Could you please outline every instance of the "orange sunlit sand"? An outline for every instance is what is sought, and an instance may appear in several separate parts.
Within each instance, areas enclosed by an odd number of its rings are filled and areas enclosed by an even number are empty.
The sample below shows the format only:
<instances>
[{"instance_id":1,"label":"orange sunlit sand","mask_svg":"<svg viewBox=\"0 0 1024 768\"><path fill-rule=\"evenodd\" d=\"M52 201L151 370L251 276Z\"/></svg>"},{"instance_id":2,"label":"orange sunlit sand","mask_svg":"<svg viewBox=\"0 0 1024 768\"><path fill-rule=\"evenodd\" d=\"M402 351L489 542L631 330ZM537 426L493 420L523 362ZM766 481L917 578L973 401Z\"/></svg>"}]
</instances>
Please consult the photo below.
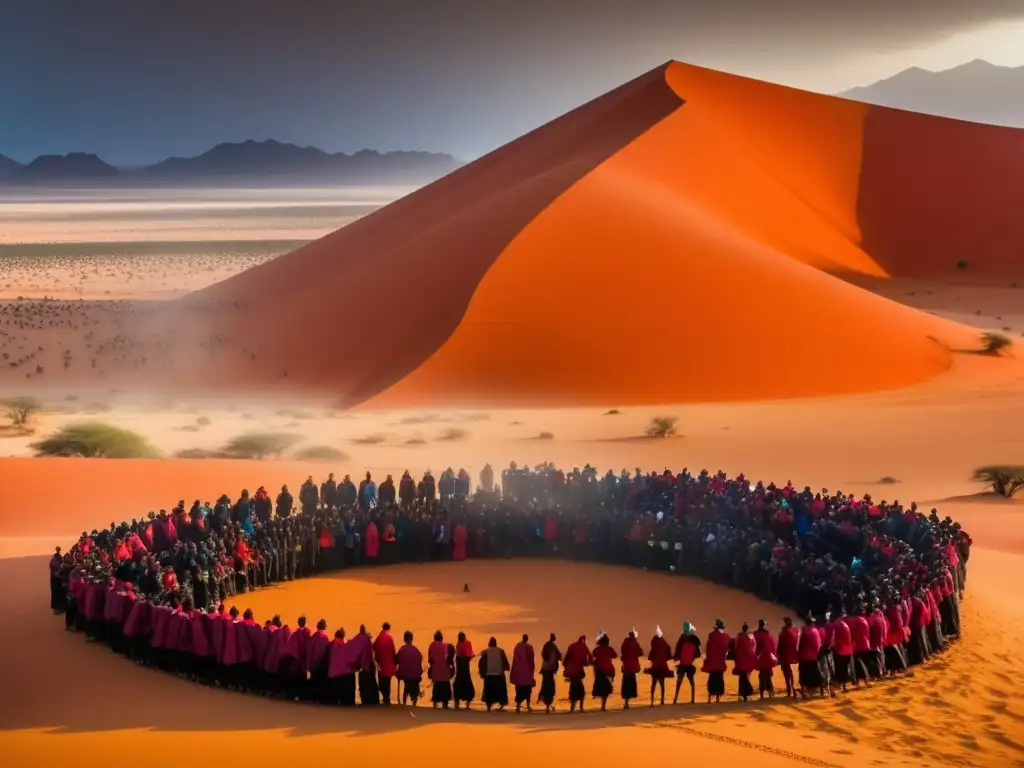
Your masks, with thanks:
<instances>
[{"instance_id":1,"label":"orange sunlit sand","mask_svg":"<svg viewBox=\"0 0 1024 768\"><path fill-rule=\"evenodd\" d=\"M1006 582L1024 569L1021 504L989 500L966 480L978 464L1021 461L1024 444L1012 415L1024 408L1024 365L1015 355L977 356L981 330L1024 331L1024 300L1010 284L1023 276L1024 226L1018 207L1024 176L1024 133L884 110L673 63L316 242L181 299L138 308L130 303L22 304L17 338L1 342L42 347L28 371L3 366L0 382L6 392L103 393L172 390L181 398L205 395L219 441L244 422L236 407L250 392L363 406L347 420L315 419L296 426L336 440L351 457L340 462L33 459L21 438L0 438L0 513L0 576L10 628L0 638L1 678L14 694L0 717L0 745L18 766L50 765L55 755L188 754L195 765L223 764L227 744L259 759L299 756L310 762L414 759L425 765L546 760L569 766L602 761L753 763L760 765L1024 765L1023 715L1011 673L1024 652L1023 609ZM704 468L929 504L961 521L974 538L961 641L911 676L828 701L630 710L575 718L421 711L347 711L270 701L201 687L138 667L66 632L47 609L46 554L85 530L193 499L372 468L375 474L514 461L622 468ZM714 619L779 622L784 609L720 587L657 574L562 562L471 562L320 577L246 596L257 615L326 617L333 627L390 620L396 629L494 634L507 646L520 634L624 633L635 623L645 641L657 623L673 638L685 618L706 633ZM383 410L468 407L488 411L459 441L428 436ZM99 418L142 432L161 448L204 437L117 402ZM677 414L683 438L638 439L651 416ZM285 429L282 418L256 415L261 429ZM43 431L77 417L45 414ZM53 682L71 680L74 694L56 695ZM61 370L64 348L77 363Z\"/></svg>"}]
</instances>

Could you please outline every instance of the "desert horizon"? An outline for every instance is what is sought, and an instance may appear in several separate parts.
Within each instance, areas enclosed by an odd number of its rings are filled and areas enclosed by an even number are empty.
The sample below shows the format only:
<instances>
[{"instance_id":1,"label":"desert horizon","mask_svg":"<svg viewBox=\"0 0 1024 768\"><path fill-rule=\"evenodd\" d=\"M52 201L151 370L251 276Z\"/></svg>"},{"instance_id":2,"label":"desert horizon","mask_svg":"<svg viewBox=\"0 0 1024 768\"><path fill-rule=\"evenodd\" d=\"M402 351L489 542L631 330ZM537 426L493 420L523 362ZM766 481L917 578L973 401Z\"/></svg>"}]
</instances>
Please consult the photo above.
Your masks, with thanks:
<instances>
[{"instance_id":1,"label":"desert horizon","mask_svg":"<svg viewBox=\"0 0 1024 768\"><path fill-rule=\"evenodd\" d=\"M1024 409L1024 228L1018 215L1024 176L1024 131L957 122L845 101L672 61L424 187L0 192L0 579L15 586L2 600L16 626L0 638L3 678L19 695L0 717L0 744L21 766L43 765L56 753L108 751L110 739L151 756L194 750L197 765L222 759L226 738L266 755L375 760L408 752L429 766L529 752L571 766L597 749L610 759L749 761L765 765L1024 765L1024 740L1011 665L1024 649L1015 627L1024 613L1008 582L1024 567L1023 501L997 495L977 470L1004 466L1024 474L1024 438L1013 416ZM708 674L697 672L697 704L648 708L651 678L641 674L639 701L623 712L618 679L607 712L589 714L569 718L563 680L552 717L416 708L334 709L218 689L134 664L71 631L47 607L47 556L121 522L263 487L271 492L335 478L468 471L475 488L486 464L498 475L511 464L634 473L714 473L843 497L835 516L857 504L932 509L959 522L970 537L969 581L959 609L960 634L929 661L834 697L737 701L737 677L726 674L723 704L703 704ZM703 638L721 618L730 633L765 618L774 633L792 606L683 572L546 558L469 557L467 561L344 568L231 595L229 603L264 619L324 618L330 630L391 622L397 639L408 628L424 651L434 630L467 631L479 653L491 635L510 653L525 631L538 649L551 631L564 641L606 630L616 648L633 626L645 647L658 626L673 645L682 622L694 622ZM74 695L51 697L38 684L42 672L75 683ZM614 514L649 519L652 510L616 510Z\"/></svg>"}]
</instances>

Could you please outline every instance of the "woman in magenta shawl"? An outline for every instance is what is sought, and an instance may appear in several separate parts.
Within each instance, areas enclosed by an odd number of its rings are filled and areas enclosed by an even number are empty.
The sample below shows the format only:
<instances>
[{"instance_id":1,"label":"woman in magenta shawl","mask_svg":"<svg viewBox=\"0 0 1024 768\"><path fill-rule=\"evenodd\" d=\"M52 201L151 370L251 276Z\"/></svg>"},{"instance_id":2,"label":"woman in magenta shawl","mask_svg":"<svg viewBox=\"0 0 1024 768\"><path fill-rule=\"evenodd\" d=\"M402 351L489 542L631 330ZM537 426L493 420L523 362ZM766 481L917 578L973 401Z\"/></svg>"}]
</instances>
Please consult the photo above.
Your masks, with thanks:
<instances>
[{"instance_id":1,"label":"woman in magenta shawl","mask_svg":"<svg viewBox=\"0 0 1024 768\"><path fill-rule=\"evenodd\" d=\"M197 677L202 681L208 681L214 672L213 667L216 661L216 655L210 634L211 627L206 612L200 609L191 611L190 620L190 628L192 640L192 652L194 657L193 670Z\"/></svg>"},{"instance_id":2,"label":"woman in magenta shawl","mask_svg":"<svg viewBox=\"0 0 1024 768\"><path fill-rule=\"evenodd\" d=\"M360 665L358 654L358 645L346 642L346 634L344 629L337 629L328 649L329 660L327 669L328 685L330 692L330 699L344 706L354 706L356 702L356 676L359 671Z\"/></svg>"},{"instance_id":3,"label":"woman in magenta shawl","mask_svg":"<svg viewBox=\"0 0 1024 768\"><path fill-rule=\"evenodd\" d=\"M372 519L367 526L365 534L365 556L371 564L376 563L379 555L380 547L379 532L375 522Z\"/></svg>"},{"instance_id":4,"label":"woman in magenta shawl","mask_svg":"<svg viewBox=\"0 0 1024 768\"><path fill-rule=\"evenodd\" d=\"M317 624L316 631L312 633L308 645L307 670L310 680L309 685L311 697L317 701L324 702L329 699L327 681L328 677L329 659L328 652L331 640L327 633L327 622L322 618Z\"/></svg>"},{"instance_id":5,"label":"woman in magenta shawl","mask_svg":"<svg viewBox=\"0 0 1024 768\"><path fill-rule=\"evenodd\" d=\"M452 538L453 542L452 559L455 561L462 561L466 559L467 555L467 546L468 532L465 524L461 522L454 527Z\"/></svg>"},{"instance_id":6,"label":"woman in magenta shawl","mask_svg":"<svg viewBox=\"0 0 1024 768\"><path fill-rule=\"evenodd\" d=\"M150 638L150 643L152 651L152 657L159 667L166 669L169 655L166 648L165 639L171 617L171 609L163 604L155 607L151 614L153 619L153 628Z\"/></svg>"},{"instance_id":7,"label":"woman in magenta shawl","mask_svg":"<svg viewBox=\"0 0 1024 768\"><path fill-rule=\"evenodd\" d=\"M125 631L131 659L141 662L148 658L149 635L151 631L152 621L150 614L152 606L148 601L142 598L136 598L125 623Z\"/></svg>"},{"instance_id":8,"label":"woman in magenta shawl","mask_svg":"<svg viewBox=\"0 0 1024 768\"><path fill-rule=\"evenodd\" d=\"M380 692L376 674L373 643L364 625L360 625L359 632L351 641L351 650L358 665L358 684L360 703L367 706L379 704L380 700Z\"/></svg>"},{"instance_id":9,"label":"woman in magenta shawl","mask_svg":"<svg viewBox=\"0 0 1024 768\"><path fill-rule=\"evenodd\" d=\"M291 635L289 642L289 654L295 658L304 678L309 668L310 648L312 637L312 633L307 624L306 616L300 616L297 621L297 628ZM291 674L297 677L299 669L294 669Z\"/></svg>"},{"instance_id":10,"label":"woman in magenta shawl","mask_svg":"<svg viewBox=\"0 0 1024 768\"><path fill-rule=\"evenodd\" d=\"M254 615L251 609L247 609L243 614L243 621L238 629L245 632L248 640L248 647L252 656L244 664L244 669L242 673L255 690L265 690L265 673L262 666L262 662L266 651L266 637L261 626L254 619Z\"/></svg>"},{"instance_id":11,"label":"woman in magenta shawl","mask_svg":"<svg viewBox=\"0 0 1024 768\"><path fill-rule=\"evenodd\" d=\"M514 647L509 680L515 691L515 704L517 712L521 711L522 704L525 703L528 712L532 712L531 698L533 689L536 684L536 668L534 647L529 643L529 638L527 634L522 634L522 640Z\"/></svg>"},{"instance_id":12,"label":"woman in magenta shawl","mask_svg":"<svg viewBox=\"0 0 1024 768\"><path fill-rule=\"evenodd\" d=\"M410 700L415 708L420 696L421 684L423 673L423 656L421 652L413 643L413 632L405 631L403 638L403 644L396 653L396 677L403 684L402 703L407 705Z\"/></svg>"},{"instance_id":13,"label":"woman in magenta shawl","mask_svg":"<svg viewBox=\"0 0 1024 768\"><path fill-rule=\"evenodd\" d=\"M452 682L455 672L455 651L454 647L444 642L443 633L439 630L435 632L433 641L428 648L428 675L432 685L432 703L435 708L440 704L443 708L447 709L452 698Z\"/></svg>"}]
</instances>

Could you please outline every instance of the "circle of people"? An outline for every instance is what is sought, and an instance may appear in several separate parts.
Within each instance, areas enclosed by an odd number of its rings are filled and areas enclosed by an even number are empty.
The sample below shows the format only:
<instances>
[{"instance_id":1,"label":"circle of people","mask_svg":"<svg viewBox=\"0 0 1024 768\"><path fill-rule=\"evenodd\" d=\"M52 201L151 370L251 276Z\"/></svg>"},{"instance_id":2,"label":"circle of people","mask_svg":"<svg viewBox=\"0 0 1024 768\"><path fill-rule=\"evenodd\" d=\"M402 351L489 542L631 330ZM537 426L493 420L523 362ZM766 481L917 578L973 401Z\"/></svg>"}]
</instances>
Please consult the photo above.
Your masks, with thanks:
<instances>
[{"instance_id":1,"label":"circle of people","mask_svg":"<svg viewBox=\"0 0 1024 768\"><path fill-rule=\"evenodd\" d=\"M416 483L406 471L396 486L390 474L378 487L368 471L357 487L348 474L338 483L332 474L318 487L310 476L300 489L298 509L286 485L272 503L264 487L233 502L225 494L214 506L198 502L87 533L66 554L58 547L50 562L51 608L65 616L65 627L136 661L208 684L271 696L352 705L391 704L395 680L395 699L416 706L425 674L434 707L469 707L477 697L472 659L486 710L506 708L512 683L516 712L538 703L553 711L559 674L568 684L570 711L585 711L587 670L592 670L591 696L605 709L617 677L625 708L638 697L637 674L651 675L650 705L666 703L666 680L675 678L674 704L685 682L695 703L697 664L706 675L707 702L718 702L725 693L730 661L740 699L775 697L775 669L780 669L787 697L835 696L837 691L902 674L957 638L971 539L951 518L865 497L757 483L721 472L599 473L589 466L566 473L549 464L520 469L514 462L497 483L488 464L474 493L467 472L446 470L436 482L429 471ZM337 569L399 562L521 556L574 558L698 576L792 607L801 620L785 619L777 634L762 620L731 635L719 619L703 642L695 625L686 620L673 646L658 627L646 644L633 628L619 644L602 630L591 647L583 634L562 650L553 632L537 652L525 633L509 655L492 636L478 656L464 631L451 643L437 630L423 654L410 631L397 644L386 622L374 636L362 625L354 635L299 617L294 628L276 616L259 623L251 611L226 606L248 590Z\"/></svg>"}]
</instances>

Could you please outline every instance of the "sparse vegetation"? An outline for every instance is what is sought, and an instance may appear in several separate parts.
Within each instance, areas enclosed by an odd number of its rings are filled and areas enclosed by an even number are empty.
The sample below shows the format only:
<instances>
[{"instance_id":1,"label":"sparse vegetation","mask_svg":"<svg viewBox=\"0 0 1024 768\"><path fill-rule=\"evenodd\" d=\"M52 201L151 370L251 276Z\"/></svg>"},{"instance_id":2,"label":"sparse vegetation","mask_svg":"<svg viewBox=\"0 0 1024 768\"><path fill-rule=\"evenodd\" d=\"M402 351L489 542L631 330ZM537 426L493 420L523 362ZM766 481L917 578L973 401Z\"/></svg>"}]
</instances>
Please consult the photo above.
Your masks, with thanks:
<instances>
[{"instance_id":1,"label":"sparse vegetation","mask_svg":"<svg viewBox=\"0 0 1024 768\"><path fill-rule=\"evenodd\" d=\"M439 437L438 439L444 441L459 441L465 439L468 435L467 431L457 428L448 428Z\"/></svg>"},{"instance_id":2,"label":"sparse vegetation","mask_svg":"<svg viewBox=\"0 0 1024 768\"><path fill-rule=\"evenodd\" d=\"M348 457L344 452L331 446L323 445L311 445L297 451L295 455L296 459L304 461L342 461L347 459Z\"/></svg>"},{"instance_id":3,"label":"sparse vegetation","mask_svg":"<svg viewBox=\"0 0 1024 768\"><path fill-rule=\"evenodd\" d=\"M543 431L538 435L537 439L542 440L552 440L556 437L552 432L547 431Z\"/></svg>"},{"instance_id":4,"label":"sparse vegetation","mask_svg":"<svg viewBox=\"0 0 1024 768\"><path fill-rule=\"evenodd\" d=\"M678 435L677 424L678 419L674 416L659 416L653 418L645 431L646 437L659 438L666 438Z\"/></svg>"},{"instance_id":5,"label":"sparse vegetation","mask_svg":"<svg viewBox=\"0 0 1024 768\"><path fill-rule=\"evenodd\" d=\"M42 403L36 398L24 396L8 398L0 401L0 406L15 429L25 430L31 417L42 411Z\"/></svg>"},{"instance_id":6,"label":"sparse vegetation","mask_svg":"<svg viewBox=\"0 0 1024 768\"><path fill-rule=\"evenodd\" d=\"M427 442L424 438L420 437L414 437L405 441L405 445L423 445Z\"/></svg>"},{"instance_id":7,"label":"sparse vegetation","mask_svg":"<svg viewBox=\"0 0 1024 768\"><path fill-rule=\"evenodd\" d=\"M611 409L607 411L604 413L605 416L620 415L620 410L616 409Z\"/></svg>"},{"instance_id":8,"label":"sparse vegetation","mask_svg":"<svg viewBox=\"0 0 1024 768\"><path fill-rule=\"evenodd\" d=\"M204 416L199 416L196 420L196 424L201 427L210 425L211 421L208 417Z\"/></svg>"},{"instance_id":9,"label":"sparse vegetation","mask_svg":"<svg viewBox=\"0 0 1024 768\"><path fill-rule=\"evenodd\" d=\"M181 459L199 459L222 458L231 458L223 455L223 453L200 448L191 448L178 451L174 454L174 458Z\"/></svg>"},{"instance_id":10,"label":"sparse vegetation","mask_svg":"<svg viewBox=\"0 0 1024 768\"><path fill-rule=\"evenodd\" d=\"M154 458L159 454L144 437L132 431L104 423L83 423L65 426L52 435L31 445L36 457L129 458Z\"/></svg>"},{"instance_id":11,"label":"sparse vegetation","mask_svg":"<svg viewBox=\"0 0 1024 768\"><path fill-rule=\"evenodd\" d=\"M988 331L982 334L981 339L981 353L995 356L1000 355L1003 351L1008 349L1013 343L1012 339L1001 333Z\"/></svg>"},{"instance_id":12,"label":"sparse vegetation","mask_svg":"<svg viewBox=\"0 0 1024 768\"><path fill-rule=\"evenodd\" d=\"M1024 485L1024 466L1018 465L991 465L978 468L973 473L972 480L990 486L993 492L1005 498L1012 498Z\"/></svg>"},{"instance_id":13,"label":"sparse vegetation","mask_svg":"<svg viewBox=\"0 0 1024 768\"><path fill-rule=\"evenodd\" d=\"M226 444L221 452L224 456L232 458L264 459L268 457L278 458L295 445L302 440L302 436L290 433L262 432L252 432L235 437Z\"/></svg>"},{"instance_id":14,"label":"sparse vegetation","mask_svg":"<svg viewBox=\"0 0 1024 768\"><path fill-rule=\"evenodd\" d=\"M883 476L876 482L881 485L886 485L899 484L900 480L894 477L890 476Z\"/></svg>"},{"instance_id":15,"label":"sparse vegetation","mask_svg":"<svg viewBox=\"0 0 1024 768\"><path fill-rule=\"evenodd\" d=\"M965 270L968 265L966 260L960 259L955 262L955 266L957 270Z\"/></svg>"}]
</instances>

